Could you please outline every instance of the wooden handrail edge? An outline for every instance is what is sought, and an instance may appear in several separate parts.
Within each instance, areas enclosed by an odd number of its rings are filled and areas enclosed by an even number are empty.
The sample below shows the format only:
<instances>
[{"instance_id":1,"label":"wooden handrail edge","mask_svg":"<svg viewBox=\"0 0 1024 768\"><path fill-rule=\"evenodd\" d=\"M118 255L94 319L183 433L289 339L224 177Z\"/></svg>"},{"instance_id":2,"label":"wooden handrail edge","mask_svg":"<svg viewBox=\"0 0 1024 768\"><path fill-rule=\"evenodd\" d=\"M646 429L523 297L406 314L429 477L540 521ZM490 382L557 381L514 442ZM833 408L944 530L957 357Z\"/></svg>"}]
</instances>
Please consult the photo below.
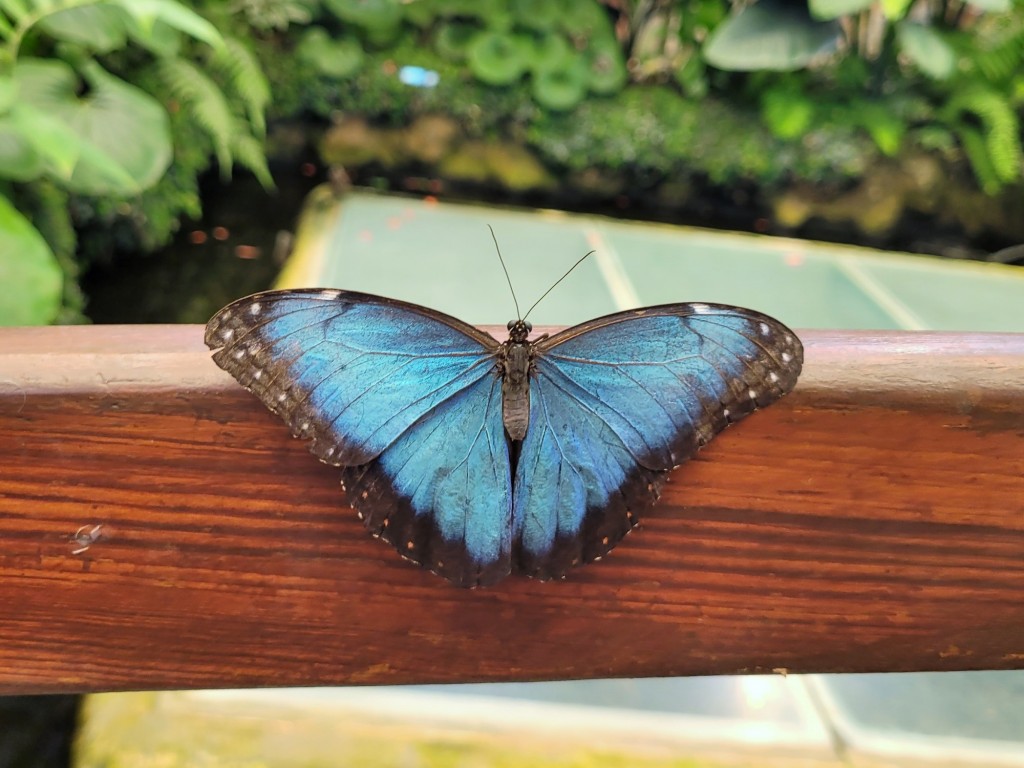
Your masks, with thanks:
<instances>
[{"instance_id":1,"label":"wooden handrail edge","mask_svg":"<svg viewBox=\"0 0 1024 768\"><path fill-rule=\"evenodd\" d=\"M793 394L724 433L672 476L662 501L609 557L553 584L512 577L490 590L461 590L400 560L392 549L370 538L340 499L336 470L318 463L275 417L211 362L197 325L0 329L0 684L0 693L274 685L451 682L786 671L822 672L1024 668L1024 362L1024 334L805 331L805 370Z\"/></svg>"}]
</instances>

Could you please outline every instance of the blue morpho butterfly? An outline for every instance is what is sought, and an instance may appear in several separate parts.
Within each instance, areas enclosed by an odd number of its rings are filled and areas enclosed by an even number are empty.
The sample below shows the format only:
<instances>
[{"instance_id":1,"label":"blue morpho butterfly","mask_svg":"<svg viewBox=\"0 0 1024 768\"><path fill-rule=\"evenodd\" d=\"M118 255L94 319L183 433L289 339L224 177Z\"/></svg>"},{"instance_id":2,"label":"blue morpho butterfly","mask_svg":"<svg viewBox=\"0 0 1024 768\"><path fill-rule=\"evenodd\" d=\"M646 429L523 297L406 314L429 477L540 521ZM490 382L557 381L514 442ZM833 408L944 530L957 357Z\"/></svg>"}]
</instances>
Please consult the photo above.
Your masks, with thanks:
<instances>
[{"instance_id":1,"label":"blue morpho butterfly","mask_svg":"<svg viewBox=\"0 0 1024 768\"><path fill-rule=\"evenodd\" d=\"M563 577L571 567L602 558L637 524L639 515L657 500L666 473L689 458L727 426L791 391L802 368L802 344L791 330L773 318L751 310L714 304L679 303L618 312L530 341L531 325L523 318L508 323L509 337L505 342L442 312L389 298L343 290L309 289L264 292L233 302L208 321L205 338L215 361L282 418L297 436L311 439L310 451L322 461L341 468L343 491L372 534L391 543L400 554L461 586L492 585L514 571L543 579Z\"/></svg>"}]
</instances>

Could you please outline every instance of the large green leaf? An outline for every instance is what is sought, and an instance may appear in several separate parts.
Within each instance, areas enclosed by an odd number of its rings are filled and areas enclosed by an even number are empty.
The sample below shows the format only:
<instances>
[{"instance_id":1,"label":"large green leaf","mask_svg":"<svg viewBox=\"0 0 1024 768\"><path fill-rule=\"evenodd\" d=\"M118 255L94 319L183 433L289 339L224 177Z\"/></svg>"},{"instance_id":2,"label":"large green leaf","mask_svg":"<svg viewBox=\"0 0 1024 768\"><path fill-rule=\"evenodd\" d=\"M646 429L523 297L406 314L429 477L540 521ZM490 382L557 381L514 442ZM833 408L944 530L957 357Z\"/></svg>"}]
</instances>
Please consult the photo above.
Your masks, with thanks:
<instances>
[{"instance_id":1,"label":"large green leaf","mask_svg":"<svg viewBox=\"0 0 1024 768\"><path fill-rule=\"evenodd\" d=\"M983 11L996 12L1002 13L1010 10L1012 6L1011 0L968 0L968 4Z\"/></svg>"},{"instance_id":2,"label":"large green leaf","mask_svg":"<svg viewBox=\"0 0 1024 768\"><path fill-rule=\"evenodd\" d=\"M37 26L54 39L75 43L96 52L105 53L124 47L127 41L126 24L126 15L123 9L113 5L97 4L62 10L44 18Z\"/></svg>"},{"instance_id":3,"label":"large green leaf","mask_svg":"<svg viewBox=\"0 0 1024 768\"><path fill-rule=\"evenodd\" d=\"M953 49L933 27L909 22L896 24L896 33L901 51L924 73L935 79L945 79L953 73L956 61Z\"/></svg>"},{"instance_id":4,"label":"large green leaf","mask_svg":"<svg viewBox=\"0 0 1024 768\"><path fill-rule=\"evenodd\" d=\"M142 28L137 22L133 21L127 25L130 40L151 52L158 58L167 58L178 56L182 50L183 35L175 28L159 20Z\"/></svg>"},{"instance_id":5,"label":"large green leaf","mask_svg":"<svg viewBox=\"0 0 1024 768\"><path fill-rule=\"evenodd\" d=\"M61 180L69 180L84 151L82 138L65 122L46 111L24 102L15 105L8 115L11 125L37 154L44 166L44 171ZM110 172L112 176L111 182L116 183L119 178L116 167L112 166ZM101 170L108 170L102 166ZM128 180L121 182L127 184Z\"/></svg>"},{"instance_id":6,"label":"large green leaf","mask_svg":"<svg viewBox=\"0 0 1024 768\"><path fill-rule=\"evenodd\" d=\"M10 72L0 74L0 114L7 113L16 102L18 94L18 89L17 84Z\"/></svg>"},{"instance_id":7,"label":"large green leaf","mask_svg":"<svg viewBox=\"0 0 1024 768\"><path fill-rule=\"evenodd\" d=\"M47 163L18 124L16 115L9 115L0 116L0 179L8 179L23 182L34 180L47 171Z\"/></svg>"},{"instance_id":8,"label":"large green leaf","mask_svg":"<svg viewBox=\"0 0 1024 768\"><path fill-rule=\"evenodd\" d=\"M828 20L848 15L855 14L868 9L873 4L874 0L809 0L809 9L813 17L820 20Z\"/></svg>"},{"instance_id":9,"label":"large green leaf","mask_svg":"<svg viewBox=\"0 0 1024 768\"><path fill-rule=\"evenodd\" d=\"M362 47L358 39L348 36L332 37L323 27L311 27L303 35L296 49L296 56L314 66L319 72L330 77L341 79L347 78L359 71L363 65L364 55Z\"/></svg>"},{"instance_id":10,"label":"large green leaf","mask_svg":"<svg viewBox=\"0 0 1024 768\"><path fill-rule=\"evenodd\" d=\"M890 20L898 20L904 18L912 0L881 0L881 6L885 17Z\"/></svg>"},{"instance_id":11,"label":"large green leaf","mask_svg":"<svg viewBox=\"0 0 1024 768\"><path fill-rule=\"evenodd\" d=\"M131 15L135 21L137 34L156 33L161 23L215 47L220 47L224 42L222 36L212 24L177 0L115 0L117 4Z\"/></svg>"},{"instance_id":12,"label":"large green leaf","mask_svg":"<svg viewBox=\"0 0 1024 768\"><path fill-rule=\"evenodd\" d=\"M469 44L467 50L469 68L478 79L489 85L507 85L519 80L527 69L532 52L532 45L526 37L503 32L485 31L477 34Z\"/></svg>"},{"instance_id":13,"label":"large green leaf","mask_svg":"<svg viewBox=\"0 0 1024 768\"><path fill-rule=\"evenodd\" d=\"M837 22L816 21L809 16L806 7L787 4L779 0L762 0L757 3L743 8L716 28L701 51L706 61L713 66L725 70L751 71L764 70L789 71L804 67L815 57L834 49L840 38L841 31Z\"/></svg>"},{"instance_id":14,"label":"large green leaf","mask_svg":"<svg viewBox=\"0 0 1024 768\"><path fill-rule=\"evenodd\" d=\"M168 115L161 104L144 92L114 77L92 61L83 69L88 85L83 95L78 95L82 83L71 68L61 61L25 59L17 63L15 74L21 96L16 110L21 126L28 131L36 149L49 161L51 171L73 191L88 194L133 194L152 186L163 175L173 157Z\"/></svg>"},{"instance_id":15,"label":"large green leaf","mask_svg":"<svg viewBox=\"0 0 1024 768\"><path fill-rule=\"evenodd\" d=\"M0 326L27 325L40 325L52 322L61 307L62 273L55 257L40 234L6 197L0 195L0 287Z\"/></svg>"}]
</instances>

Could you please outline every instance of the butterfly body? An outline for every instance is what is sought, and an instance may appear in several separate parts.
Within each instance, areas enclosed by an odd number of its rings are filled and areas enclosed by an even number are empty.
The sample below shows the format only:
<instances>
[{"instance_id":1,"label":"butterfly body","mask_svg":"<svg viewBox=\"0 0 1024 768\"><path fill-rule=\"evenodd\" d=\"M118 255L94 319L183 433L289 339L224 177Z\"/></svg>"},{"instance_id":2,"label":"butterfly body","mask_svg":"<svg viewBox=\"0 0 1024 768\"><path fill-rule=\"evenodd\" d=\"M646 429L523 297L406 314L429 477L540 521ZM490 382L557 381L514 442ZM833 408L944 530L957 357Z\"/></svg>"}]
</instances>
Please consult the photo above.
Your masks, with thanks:
<instances>
[{"instance_id":1,"label":"butterfly body","mask_svg":"<svg viewBox=\"0 0 1024 768\"><path fill-rule=\"evenodd\" d=\"M509 339L502 344L498 373L502 380L502 402L503 422L510 440L521 441L525 436L529 422L529 379L532 362L532 344L527 340L532 327L524 321L509 321Z\"/></svg>"},{"instance_id":2,"label":"butterfly body","mask_svg":"<svg viewBox=\"0 0 1024 768\"><path fill-rule=\"evenodd\" d=\"M340 467L346 497L372 534L390 542L399 553L462 586L493 584L514 571L541 578L559 578L576 565L601 558L636 525L641 514L657 500L666 473L690 457L722 429L791 390L802 364L802 347L793 332L774 319L753 311L710 304L675 304L616 313L531 341L528 322L509 322L509 338L503 342L459 320L427 308L369 294L315 289L259 293L225 307L208 323L206 337L217 363L279 415L322 461Z\"/></svg>"}]
</instances>

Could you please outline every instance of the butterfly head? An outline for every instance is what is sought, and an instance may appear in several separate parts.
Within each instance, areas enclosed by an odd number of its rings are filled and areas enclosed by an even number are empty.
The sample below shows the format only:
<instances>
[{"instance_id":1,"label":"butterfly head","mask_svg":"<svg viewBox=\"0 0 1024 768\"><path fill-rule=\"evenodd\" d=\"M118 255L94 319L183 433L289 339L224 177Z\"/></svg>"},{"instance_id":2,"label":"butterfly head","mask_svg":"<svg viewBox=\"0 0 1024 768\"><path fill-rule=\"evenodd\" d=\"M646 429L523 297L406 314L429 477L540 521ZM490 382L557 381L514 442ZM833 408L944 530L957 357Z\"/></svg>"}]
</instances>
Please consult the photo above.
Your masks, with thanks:
<instances>
[{"instance_id":1,"label":"butterfly head","mask_svg":"<svg viewBox=\"0 0 1024 768\"><path fill-rule=\"evenodd\" d=\"M525 343L532 330L532 324L522 319L514 320L508 322L507 326L510 336L511 341L517 343Z\"/></svg>"}]
</instances>

